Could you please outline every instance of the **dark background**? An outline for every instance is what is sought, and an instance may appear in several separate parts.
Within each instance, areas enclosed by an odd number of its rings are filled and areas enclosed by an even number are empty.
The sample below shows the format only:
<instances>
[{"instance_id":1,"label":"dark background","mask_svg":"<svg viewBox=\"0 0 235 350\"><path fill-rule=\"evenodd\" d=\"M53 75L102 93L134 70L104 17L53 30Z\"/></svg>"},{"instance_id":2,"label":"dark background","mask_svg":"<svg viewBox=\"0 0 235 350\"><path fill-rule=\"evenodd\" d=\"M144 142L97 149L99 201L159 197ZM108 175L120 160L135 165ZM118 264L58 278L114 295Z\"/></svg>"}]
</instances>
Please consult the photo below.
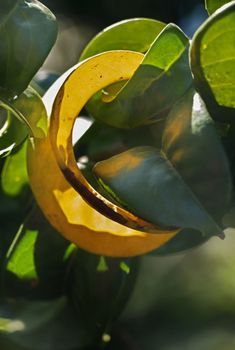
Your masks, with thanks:
<instances>
[{"instance_id":1,"label":"dark background","mask_svg":"<svg viewBox=\"0 0 235 350\"><path fill-rule=\"evenodd\" d=\"M168 1L146 0L120 0L116 1L104 0L97 1L91 0L71 0L67 1L63 0L45 0L44 2L54 13L62 13L65 15L75 18L80 18L89 22L96 23L97 26L105 26L122 19L134 17L149 17L159 19L167 22L171 21L178 23L181 18L191 12L194 7L199 4L203 5L203 1L193 0L183 0L179 1L175 0Z\"/></svg>"}]
</instances>

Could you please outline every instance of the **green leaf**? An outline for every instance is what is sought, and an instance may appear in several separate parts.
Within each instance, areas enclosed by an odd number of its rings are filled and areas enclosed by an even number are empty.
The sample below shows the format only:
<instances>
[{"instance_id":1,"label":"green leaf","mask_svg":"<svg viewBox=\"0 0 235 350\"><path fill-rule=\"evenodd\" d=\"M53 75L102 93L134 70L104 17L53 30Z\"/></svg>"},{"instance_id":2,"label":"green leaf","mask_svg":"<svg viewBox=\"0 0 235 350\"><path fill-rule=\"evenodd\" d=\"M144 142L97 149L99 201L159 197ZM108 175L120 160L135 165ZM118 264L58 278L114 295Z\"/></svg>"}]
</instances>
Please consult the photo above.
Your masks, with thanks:
<instances>
[{"instance_id":1,"label":"green leaf","mask_svg":"<svg viewBox=\"0 0 235 350\"><path fill-rule=\"evenodd\" d=\"M172 24L168 24L157 37L146 54L142 62L130 80L123 86L119 90L115 89L111 96L107 99L108 89L104 95L102 91L98 93L88 102L87 107L90 114L96 119L115 127L124 128L131 128L142 125L153 123L166 116L167 112L176 100L182 96L191 84L191 73L189 68L187 51L188 43L188 39L178 27Z\"/></svg>"},{"instance_id":2,"label":"green leaf","mask_svg":"<svg viewBox=\"0 0 235 350\"><path fill-rule=\"evenodd\" d=\"M78 248L76 256L74 256L74 264L72 267L70 277L70 297L78 313L84 319L83 323L89 332L90 336L95 338L99 342L105 341L102 335L109 333L113 323L122 311L128 300L133 290L139 269L139 258L134 258L123 261L123 259L105 258L105 262L108 266L108 269L104 269L102 273L96 269L100 262L100 257L86 252ZM129 273L119 267L121 263L129 266Z\"/></svg>"},{"instance_id":3,"label":"green leaf","mask_svg":"<svg viewBox=\"0 0 235 350\"><path fill-rule=\"evenodd\" d=\"M104 272L108 270L109 268L106 261L105 257L101 256L98 263L97 270L99 272Z\"/></svg>"},{"instance_id":4,"label":"green leaf","mask_svg":"<svg viewBox=\"0 0 235 350\"><path fill-rule=\"evenodd\" d=\"M19 151L12 155L8 156L4 164L1 176L1 181L3 192L7 195L11 196L15 196L19 195L23 187L28 183L28 179L26 163L26 152L27 144L25 143Z\"/></svg>"},{"instance_id":5,"label":"green leaf","mask_svg":"<svg viewBox=\"0 0 235 350\"><path fill-rule=\"evenodd\" d=\"M129 274L131 272L130 268L126 262L125 261L121 261L120 266L120 267L122 270L123 271L127 274Z\"/></svg>"},{"instance_id":6,"label":"green leaf","mask_svg":"<svg viewBox=\"0 0 235 350\"><path fill-rule=\"evenodd\" d=\"M20 95L27 87L29 83L44 61L53 45L57 35L57 25L54 15L42 4L36 0L3 0L0 6L0 53L0 95L8 98Z\"/></svg>"},{"instance_id":7,"label":"green leaf","mask_svg":"<svg viewBox=\"0 0 235 350\"><path fill-rule=\"evenodd\" d=\"M47 132L47 114L43 103L39 95L32 87L28 87L19 97L11 101L8 101L0 98L0 115L5 122L0 132L0 157L7 156L17 147L24 141L28 134L34 135L34 137L44 137Z\"/></svg>"},{"instance_id":8,"label":"green leaf","mask_svg":"<svg viewBox=\"0 0 235 350\"><path fill-rule=\"evenodd\" d=\"M150 126L145 126L128 130L130 129L120 129L95 121L86 132L78 141L74 147L74 151L78 162L83 162L84 167L86 164L85 160L96 162L105 159L130 148L143 145L149 145L157 147L161 147L161 141L164 125L164 121L160 121ZM86 158L82 158L84 155Z\"/></svg>"},{"instance_id":9,"label":"green leaf","mask_svg":"<svg viewBox=\"0 0 235 350\"><path fill-rule=\"evenodd\" d=\"M32 199L32 195L28 183L25 158L26 158L26 144L22 144L24 145L14 150L14 155L13 153L6 158L1 158L1 164L0 195L0 232L1 248L5 251L7 250L19 227L30 209Z\"/></svg>"},{"instance_id":10,"label":"green leaf","mask_svg":"<svg viewBox=\"0 0 235 350\"><path fill-rule=\"evenodd\" d=\"M35 268L34 257L34 248L35 244L38 234L38 230L29 230L22 225L21 226L17 235L22 233L24 229L24 238L20 240L20 241L13 253L7 265L7 270L18 276L18 278L23 279L38 279L37 273Z\"/></svg>"},{"instance_id":11,"label":"green leaf","mask_svg":"<svg viewBox=\"0 0 235 350\"><path fill-rule=\"evenodd\" d=\"M104 30L92 39L81 54L80 60L83 60L87 58L106 51L115 50L129 50L136 51L144 53L148 50L150 46L157 36L165 26L165 24L161 22L152 19L142 18L135 18L122 21L114 24Z\"/></svg>"},{"instance_id":12,"label":"green leaf","mask_svg":"<svg viewBox=\"0 0 235 350\"><path fill-rule=\"evenodd\" d=\"M139 216L157 225L168 227L190 228L201 231L204 236L220 234L223 229L221 223L222 218L230 202L232 189L231 177L227 160L213 123L199 95L191 91L173 107L167 119L166 125L163 135L162 147L160 151L153 147L137 147L96 164L94 171L99 178L124 202L129 209Z\"/></svg>"},{"instance_id":13,"label":"green leaf","mask_svg":"<svg viewBox=\"0 0 235 350\"><path fill-rule=\"evenodd\" d=\"M0 130L0 157L4 157L8 156L11 152L23 142L27 135L27 129L25 125L20 121L11 113L1 106L1 102L0 104L0 117L3 121L3 125L1 129Z\"/></svg>"},{"instance_id":14,"label":"green leaf","mask_svg":"<svg viewBox=\"0 0 235 350\"><path fill-rule=\"evenodd\" d=\"M14 297L24 295L24 297L37 298L37 297L46 298L56 297L64 293L64 282L67 265L69 264L69 257L65 260L64 258L68 248L69 242L59 235L50 225L44 217L40 210L35 206L24 222L20 227L6 255L7 267L5 278L6 294ZM11 286L17 286L14 288Z\"/></svg>"},{"instance_id":15,"label":"green leaf","mask_svg":"<svg viewBox=\"0 0 235 350\"><path fill-rule=\"evenodd\" d=\"M235 1L234 1L226 5L206 20L202 26L196 32L192 40L191 50L190 54L191 58L191 66L196 86L208 106L215 110L218 105L226 107L235 108L235 47L234 43L235 25ZM234 120L234 110L232 110L232 116ZM218 118L223 119L223 115L219 115Z\"/></svg>"},{"instance_id":16,"label":"green leaf","mask_svg":"<svg viewBox=\"0 0 235 350\"><path fill-rule=\"evenodd\" d=\"M208 13L210 15L216 11L218 9L224 5L232 1L230 0L205 0L205 6Z\"/></svg>"}]
</instances>

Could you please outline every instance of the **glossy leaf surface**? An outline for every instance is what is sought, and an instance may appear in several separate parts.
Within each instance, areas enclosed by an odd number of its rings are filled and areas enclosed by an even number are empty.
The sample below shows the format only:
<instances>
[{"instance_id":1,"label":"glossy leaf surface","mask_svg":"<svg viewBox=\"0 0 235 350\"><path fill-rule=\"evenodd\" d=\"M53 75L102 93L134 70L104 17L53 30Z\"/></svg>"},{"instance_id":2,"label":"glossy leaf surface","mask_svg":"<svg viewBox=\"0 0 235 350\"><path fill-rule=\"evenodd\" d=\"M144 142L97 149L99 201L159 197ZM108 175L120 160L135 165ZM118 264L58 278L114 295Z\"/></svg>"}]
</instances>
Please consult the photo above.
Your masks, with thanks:
<instances>
[{"instance_id":1,"label":"glossy leaf surface","mask_svg":"<svg viewBox=\"0 0 235 350\"><path fill-rule=\"evenodd\" d=\"M128 208L144 219L160 225L194 229L201 231L205 237L222 232L222 226L219 225L231 199L231 180L228 163L212 121L203 103L198 94L193 95L191 91L175 105L168 117L163 135L162 147L161 151L151 147L138 147L115 156L102 162L97 163L94 169L95 173L103 182L107 186L125 203Z\"/></svg>"},{"instance_id":2,"label":"glossy leaf surface","mask_svg":"<svg viewBox=\"0 0 235 350\"><path fill-rule=\"evenodd\" d=\"M28 87L18 98L11 101L0 101L1 110L3 117L6 116L6 120L5 123L0 131L0 156L6 156L26 139L28 133L37 137L42 137L46 134L47 130L47 117L45 108L42 102L41 98L36 91L32 87Z\"/></svg>"},{"instance_id":3,"label":"glossy leaf surface","mask_svg":"<svg viewBox=\"0 0 235 350\"><path fill-rule=\"evenodd\" d=\"M120 70L127 77L131 74L142 58L142 54L123 51L105 53L88 60L75 67L69 77L61 86L56 83L48 92L45 97L50 109L51 101L48 97L54 96L58 93L54 105L49 134L51 136L43 139L33 139L29 145L27 162L30 181L34 194L45 215L52 225L68 239L84 249L97 254L113 256L134 256L153 249L161 245L176 234L177 230L172 231L159 229L140 220L130 213L128 217L119 215L119 220L129 226L129 228L101 214L102 210L98 205L94 210L71 185L70 178L66 179L60 168L62 164L60 155L58 161L56 148L59 144L59 151L69 167L72 161L80 180L86 184L85 190L94 207L93 200L101 202L103 207L109 206L109 211L115 218L119 212L126 213L123 209L109 202L93 189L86 181L78 168L74 156L71 136L72 134L73 122L76 118L80 110L92 93L102 88L102 84L109 85L100 80L100 72L104 73L102 78L111 83L119 79ZM154 236L136 229L144 226L146 231L155 232ZM78 100L77 89L83 93ZM94 84L87 84L91 77ZM54 175L48 177L48 173Z\"/></svg>"},{"instance_id":4,"label":"glossy leaf surface","mask_svg":"<svg viewBox=\"0 0 235 350\"><path fill-rule=\"evenodd\" d=\"M226 107L235 108L235 47L234 43L235 23L235 2L233 1L214 14L198 29L193 38L191 48L191 66L196 86L207 104L218 105Z\"/></svg>"},{"instance_id":5,"label":"glossy leaf surface","mask_svg":"<svg viewBox=\"0 0 235 350\"><path fill-rule=\"evenodd\" d=\"M230 0L205 0L205 6L209 15L210 15L220 8L221 7L226 4L232 1Z\"/></svg>"},{"instance_id":6,"label":"glossy leaf surface","mask_svg":"<svg viewBox=\"0 0 235 350\"><path fill-rule=\"evenodd\" d=\"M113 50L128 50L137 51L143 53L147 52L150 46L157 36L166 25L162 22L151 19L143 18L135 18L133 19L125 20L112 25L101 32L91 40L84 50L81 55L80 60L83 60L90 57L103 52Z\"/></svg>"},{"instance_id":7,"label":"glossy leaf surface","mask_svg":"<svg viewBox=\"0 0 235 350\"><path fill-rule=\"evenodd\" d=\"M161 233L154 235L130 229L107 218L87 204L82 198L71 186L64 178L53 156L48 138L45 140L37 140L33 147L29 145L28 156L28 167L30 182L35 196L38 202L49 222L66 238L87 251L98 254L110 256L131 256L140 254L156 248L160 246L175 235L177 231L158 231ZM50 173L54 176L47 177L41 175Z\"/></svg>"},{"instance_id":8,"label":"glossy leaf surface","mask_svg":"<svg viewBox=\"0 0 235 350\"><path fill-rule=\"evenodd\" d=\"M87 105L88 112L96 119L115 127L124 128L131 128L142 125L153 123L166 116L167 112L174 102L184 94L191 84L191 73L188 64L188 55L187 53L188 39L178 27L172 24L168 24L151 45L143 60L131 78L125 85L113 92L110 97L107 96L108 90L104 95L102 90L92 98ZM124 80L122 76L119 80Z\"/></svg>"},{"instance_id":9,"label":"glossy leaf surface","mask_svg":"<svg viewBox=\"0 0 235 350\"><path fill-rule=\"evenodd\" d=\"M0 91L0 95L7 98L19 95L24 91L44 61L55 41L57 33L57 25L54 15L42 4L38 1L30 0L3 0L0 5Z\"/></svg>"}]
</instances>

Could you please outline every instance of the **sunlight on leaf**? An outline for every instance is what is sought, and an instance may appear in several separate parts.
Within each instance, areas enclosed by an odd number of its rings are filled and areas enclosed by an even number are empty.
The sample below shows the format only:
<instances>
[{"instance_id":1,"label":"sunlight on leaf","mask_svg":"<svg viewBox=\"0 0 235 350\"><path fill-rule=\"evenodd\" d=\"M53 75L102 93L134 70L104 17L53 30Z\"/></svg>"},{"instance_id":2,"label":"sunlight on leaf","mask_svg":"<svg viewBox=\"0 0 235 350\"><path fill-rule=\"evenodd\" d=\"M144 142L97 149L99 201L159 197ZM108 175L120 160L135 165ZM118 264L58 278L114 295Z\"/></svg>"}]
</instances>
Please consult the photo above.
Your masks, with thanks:
<instances>
[{"instance_id":1,"label":"sunlight on leaf","mask_svg":"<svg viewBox=\"0 0 235 350\"><path fill-rule=\"evenodd\" d=\"M166 117L168 111L175 101L183 95L192 83L191 73L189 68L187 48L189 41L185 34L175 25L169 23L155 39L138 67L129 81L121 87L111 99L107 100L107 96L103 99L101 91L92 98L87 105L88 112L96 119L114 127L123 128L133 128L137 126L153 123L160 119Z\"/></svg>"},{"instance_id":2,"label":"sunlight on leaf","mask_svg":"<svg viewBox=\"0 0 235 350\"><path fill-rule=\"evenodd\" d=\"M122 271L123 271L127 274L129 274L131 272L130 268L126 262L124 261L123 260L120 264L120 267Z\"/></svg>"},{"instance_id":3,"label":"sunlight on leaf","mask_svg":"<svg viewBox=\"0 0 235 350\"><path fill-rule=\"evenodd\" d=\"M25 230L23 225L21 229L23 232L23 236L19 243L17 244L16 248L8 261L7 270L15 274L18 278L23 279L37 279L37 272L35 268L34 253L34 248L36 240L38 235L38 231L34 230Z\"/></svg>"},{"instance_id":4,"label":"sunlight on leaf","mask_svg":"<svg viewBox=\"0 0 235 350\"><path fill-rule=\"evenodd\" d=\"M106 51L115 50L129 50L144 53L148 50L150 46L157 36L165 26L165 23L153 19L143 18L135 18L122 21L112 25L101 32L91 40L82 53L80 59L80 61L95 55Z\"/></svg>"},{"instance_id":5,"label":"sunlight on leaf","mask_svg":"<svg viewBox=\"0 0 235 350\"><path fill-rule=\"evenodd\" d=\"M230 0L205 0L205 6L207 11L209 15L213 14L214 12L224 5L232 1Z\"/></svg>"},{"instance_id":6,"label":"sunlight on leaf","mask_svg":"<svg viewBox=\"0 0 235 350\"><path fill-rule=\"evenodd\" d=\"M235 47L234 43L235 23L235 2L233 1L225 6L209 18L196 32L192 40L191 51L191 66L196 86L204 99L208 104L215 103L222 106L235 108Z\"/></svg>"},{"instance_id":7,"label":"sunlight on leaf","mask_svg":"<svg viewBox=\"0 0 235 350\"><path fill-rule=\"evenodd\" d=\"M231 178L227 159L217 134L216 130L203 102L198 95L191 91L175 105L168 116L163 134L161 151L153 147L136 147L105 160L97 163L94 168L95 173L111 190L110 194L114 193L127 205L130 210L146 220L165 227L173 227L190 228L201 231L206 236L220 234L223 229L221 222L222 218L228 207L231 197L232 189Z\"/></svg>"},{"instance_id":8,"label":"sunlight on leaf","mask_svg":"<svg viewBox=\"0 0 235 350\"><path fill-rule=\"evenodd\" d=\"M142 59L143 54L127 51L102 53L76 66L70 70L70 75L61 87L59 93L57 82L49 91L44 100L48 101L47 96L53 94L54 87L58 93L54 105L49 134L50 138L36 139L29 143L27 160L28 166L28 172L32 189L37 200L46 217L53 226L57 230L68 239L83 249L99 255L118 256L134 256L153 249L161 245L176 234L179 230L163 230L141 219L110 203L98 193L86 182L78 167L74 157L71 133L75 120L81 109L92 94L103 87L120 79L120 73L125 77L129 77ZM80 184L82 180L82 195L89 199L90 206L73 187L69 175L71 170L70 165L74 170ZM91 77L95 84L86 84ZM78 100L77 90L81 90L82 94ZM155 235L140 231L140 228L147 232L151 231ZM54 176L47 177L48 172ZM69 163L69 171L66 170Z\"/></svg>"},{"instance_id":9,"label":"sunlight on leaf","mask_svg":"<svg viewBox=\"0 0 235 350\"><path fill-rule=\"evenodd\" d=\"M8 195L12 196L16 196L20 193L22 189L28 182L28 177L26 163L26 153L27 143L25 143L20 150L16 153L7 157L1 175L1 181L3 192Z\"/></svg>"},{"instance_id":10,"label":"sunlight on leaf","mask_svg":"<svg viewBox=\"0 0 235 350\"><path fill-rule=\"evenodd\" d=\"M1 157L9 155L15 148L21 145L29 133L37 137L42 137L46 135L47 131L47 114L40 96L30 85L19 97L11 101L4 100L0 98L0 117L5 118L5 123L0 131L0 155Z\"/></svg>"},{"instance_id":11,"label":"sunlight on leaf","mask_svg":"<svg viewBox=\"0 0 235 350\"><path fill-rule=\"evenodd\" d=\"M99 262L97 266L97 271L100 272L105 272L109 270L109 268L107 264L106 260L104 256L101 256L99 260Z\"/></svg>"}]
</instances>

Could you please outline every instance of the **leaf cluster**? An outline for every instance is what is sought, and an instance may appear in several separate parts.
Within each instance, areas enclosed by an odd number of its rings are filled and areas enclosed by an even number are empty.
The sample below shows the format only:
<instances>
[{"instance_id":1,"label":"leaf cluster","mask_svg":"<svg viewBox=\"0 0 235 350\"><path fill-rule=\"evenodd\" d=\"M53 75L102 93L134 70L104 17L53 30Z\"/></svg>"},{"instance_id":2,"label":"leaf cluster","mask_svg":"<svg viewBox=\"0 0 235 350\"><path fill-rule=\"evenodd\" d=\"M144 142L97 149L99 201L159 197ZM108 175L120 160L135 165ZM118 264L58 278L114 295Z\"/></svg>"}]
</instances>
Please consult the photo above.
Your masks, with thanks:
<instances>
[{"instance_id":1,"label":"leaf cluster","mask_svg":"<svg viewBox=\"0 0 235 350\"><path fill-rule=\"evenodd\" d=\"M137 255L151 250L151 254L160 255L174 253L199 245L214 235L223 238L224 230L235 225L233 216L235 171L234 167L235 49L234 41L235 21L235 1L205 1L209 17L198 29L191 40L174 24L166 24L153 19L140 18L123 21L113 25L94 37L83 51L79 64L56 82L42 100L39 94L32 86L32 80L46 58L56 39L57 25L55 16L37 0L4 0L0 5L0 169L1 173L0 194L0 290L3 313L0 317L0 328L6 342L15 342L26 348L34 347L27 331L39 339L52 318L57 320L56 328L64 327L65 319L72 324L67 336L71 339L68 347L85 348L107 340L112 324L123 308L133 288L138 269L138 258L124 258L120 256ZM49 125L48 113L54 101L49 92L58 90L62 85L65 92L70 73L103 55L102 54L131 51L139 63L129 78L122 76L117 81L97 91L86 104L85 119L90 128L74 144L74 154L85 183L90 185L84 188L64 173L69 192L65 204L72 215L65 217L71 228L80 221L79 242L83 240L93 247L87 251L96 252L97 246L92 239L100 240L99 251L96 255L84 251L56 232L64 230L56 228L45 204L50 196L47 185L59 182L56 173L48 173L45 165L48 160L48 169L64 170L59 161L56 168L50 164L54 148L49 148L47 140L58 136ZM94 208L70 201L70 192L75 188ZM47 146L41 154L37 151L34 163L30 163L30 146L34 151L40 143ZM30 164L39 164L43 161L42 166L34 169L36 184L31 182ZM138 239L155 241L140 252ZM102 250L116 252L116 258L102 257ZM129 239L131 229L138 230L139 238ZM107 237L114 236L120 247L113 247ZM56 348L66 350L67 344L64 338ZM130 227L121 226L124 235L114 230L120 229L113 220ZM67 132L58 122L58 135ZM112 212L102 212L108 202ZM54 106L53 113L63 105L62 101ZM102 221L99 212L109 217L108 221ZM41 350L46 337L38 345ZM80 332L79 337L75 337L77 327ZM18 316L21 323L13 323ZM64 212L56 212L61 218ZM107 70L112 69L107 61ZM13 332L22 330L17 336ZM82 83L85 90L88 83Z\"/></svg>"}]
</instances>

